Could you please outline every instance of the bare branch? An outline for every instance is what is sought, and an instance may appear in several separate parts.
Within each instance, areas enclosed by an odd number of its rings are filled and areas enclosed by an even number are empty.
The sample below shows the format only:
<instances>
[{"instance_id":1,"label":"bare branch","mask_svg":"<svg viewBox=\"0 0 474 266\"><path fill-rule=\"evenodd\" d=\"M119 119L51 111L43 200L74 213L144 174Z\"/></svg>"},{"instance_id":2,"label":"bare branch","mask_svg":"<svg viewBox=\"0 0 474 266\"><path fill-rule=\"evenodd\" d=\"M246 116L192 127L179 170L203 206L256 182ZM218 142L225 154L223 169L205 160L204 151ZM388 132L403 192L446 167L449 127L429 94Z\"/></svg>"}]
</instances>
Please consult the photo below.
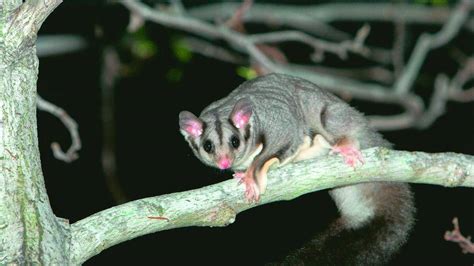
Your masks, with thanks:
<instances>
[{"instance_id":1,"label":"bare branch","mask_svg":"<svg viewBox=\"0 0 474 266\"><path fill-rule=\"evenodd\" d=\"M79 264L111 246L139 236L169 229L192 226L225 226L234 222L238 213L254 207L272 202L293 199L304 194L333 187L371 181L387 181L435 184L451 187L456 186L474 187L474 156L451 153L430 154L418 152L395 151L384 148L371 148L363 151L365 164L355 169L344 164L339 156L329 156L288 165L269 172L268 186L259 203L247 203L244 197L244 188L233 179L213 185L194 190L137 200L102 211L75 223L71 226L72 238L71 253L73 264Z\"/></svg>"},{"instance_id":2,"label":"bare branch","mask_svg":"<svg viewBox=\"0 0 474 266\"><path fill-rule=\"evenodd\" d=\"M387 22L402 21L408 24L444 24L450 16L452 9L445 7L432 7L414 4L372 3L346 3L333 3L317 5L300 6L290 5L255 3L252 8L244 17L244 21L248 22L274 24L291 26L309 33L308 29L313 25L317 27L322 23L328 23L336 21L383 21ZM211 20L218 16L223 16L230 17L238 7L239 3L225 2L220 3L203 5L192 8L188 11L192 16L207 20ZM471 31L474 31L474 18L470 18L464 27ZM348 39L348 35L345 38L333 40L341 40ZM311 33L319 34L316 31Z\"/></svg>"},{"instance_id":3,"label":"bare branch","mask_svg":"<svg viewBox=\"0 0 474 266\"><path fill-rule=\"evenodd\" d=\"M183 4L181 0L170 0L170 2L175 11L180 14L184 14L185 13L185 9Z\"/></svg>"},{"instance_id":4,"label":"bare branch","mask_svg":"<svg viewBox=\"0 0 474 266\"><path fill-rule=\"evenodd\" d=\"M450 99L461 102L467 102L474 101L474 87L469 89L463 89L463 87L469 80L474 79L474 57L470 57L463 63L464 67L461 68L455 75L451 81L450 85L449 92Z\"/></svg>"},{"instance_id":5,"label":"bare branch","mask_svg":"<svg viewBox=\"0 0 474 266\"><path fill-rule=\"evenodd\" d=\"M87 42L84 37L77 35L62 34L60 35L42 35L37 38L36 46L37 48L37 56L40 57L54 56L63 54L72 53L83 49L87 46Z\"/></svg>"},{"instance_id":6,"label":"bare branch","mask_svg":"<svg viewBox=\"0 0 474 266\"><path fill-rule=\"evenodd\" d=\"M239 32L244 32L244 27L242 19L243 15L248 11L253 4L253 0L244 0L242 4L235 12L229 20L225 23L228 27L233 29Z\"/></svg>"},{"instance_id":7,"label":"bare branch","mask_svg":"<svg viewBox=\"0 0 474 266\"><path fill-rule=\"evenodd\" d=\"M249 35L247 38L255 44L262 43L273 43L289 41L297 41L306 44L314 49L316 54L322 54L325 52L329 52L337 55L342 59L346 59L349 51L365 56L367 56L371 52L363 44L370 28L368 24L360 29L355 39L350 41L346 41L339 43L334 43L315 38L305 33L296 31L286 31L256 34ZM316 61L322 61L320 59Z\"/></svg>"},{"instance_id":8,"label":"bare branch","mask_svg":"<svg viewBox=\"0 0 474 266\"><path fill-rule=\"evenodd\" d=\"M63 152L60 146L57 142L53 142L51 145L54 157L59 160L69 163L80 157L77 153L81 148L81 141L79 136L77 123L61 108L45 100L37 94L37 108L42 111L50 113L60 119L69 132L71 137L71 144L69 148L66 152Z\"/></svg>"},{"instance_id":9,"label":"bare branch","mask_svg":"<svg viewBox=\"0 0 474 266\"><path fill-rule=\"evenodd\" d=\"M116 151L116 142L115 103L115 84L120 76L120 68L121 64L120 59L114 48L106 47L103 53L102 64L102 68L100 80L102 101L101 105L102 125L103 138L102 139L102 150L101 159L105 177L106 184L112 196L116 203L123 203L127 201L127 199L123 190L120 185L117 174Z\"/></svg>"},{"instance_id":10,"label":"bare branch","mask_svg":"<svg viewBox=\"0 0 474 266\"><path fill-rule=\"evenodd\" d=\"M314 66L299 66L300 68L305 69L319 73L327 74L331 76L338 76L345 77L353 79L358 79L362 80L373 81L384 84L391 84L394 80L394 74L390 71L382 67L377 66L369 67L349 68L345 68L329 67L321 65L316 65Z\"/></svg>"},{"instance_id":11,"label":"bare branch","mask_svg":"<svg viewBox=\"0 0 474 266\"><path fill-rule=\"evenodd\" d=\"M130 15L129 22L127 26L127 30L130 32L135 32L143 26L145 22L143 16L139 15L134 12L131 12Z\"/></svg>"},{"instance_id":12,"label":"bare branch","mask_svg":"<svg viewBox=\"0 0 474 266\"><path fill-rule=\"evenodd\" d=\"M398 79L404 67L405 46L406 38L407 25L403 22L399 21L394 24L395 29L394 38L395 38L393 46L392 54L392 58L394 69L395 75Z\"/></svg>"},{"instance_id":13,"label":"bare branch","mask_svg":"<svg viewBox=\"0 0 474 266\"><path fill-rule=\"evenodd\" d=\"M446 43L455 35L466 21L470 6L470 2L462 1L449 17L444 18L448 21L438 33L433 35L425 34L421 36L406 67L402 70L398 80L390 87L349 78L326 72L316 72L305 66L288 64L285 60L282 61L261 49L260 42L298 41L320 49L316 51L329 50L343 57L348 50L361 49L363 55L366 51L363 42L368 32L367 28L363 28L357 35L354 41L344 42L336 44L321 40L302 32L288 31L247 35L232 30L224 26L218 26L187 16L175 16L173 20L168 20L169 15L165 14L163 10L150 10L146 5L133 1L123 1L124 5L146 18L158 23L208 38L217 38L225 40L233 49L248 55L251 59L251 66L260 73L283 73L301 77L311 81L336 94L382 103L397 104L404 109L403 113L387 116L368 116L372 126L380 130L389 130L413 127L426 127L440 115L440 106L446 104L440 102L441 87L437 85L438 91L433 96L432 102L436 103L425 115L425 107L420 97L410 91L415 79L418 75L429 49L435 48ZM368 56L379 59L374 61L392 60L392 54L382 49L368 48ZM243 19L247 19L257 6L263 6L255 4L239 16ZM404 13L394 17L398 22L408 24ZM419 11L426 16L428 9L424 7L416 11L406 11L412 15ZM473 94L474 90L463 91L463 96ZM302 16L313 16L302 9ZM371 3L370 10L375 8ZM417 21L411 19L410 24ZM274 14L273 10L267 13Z\"/></svg>"},{"instance_id":14,"label":"bare branch","mask_svg":"<svg viewBox=\"0 0 474 266\"><path fill-rule=\"evenodd\" d=\"M123 1L122 3L133 11L138 13L146 18L158 23L186 31L201 34L200 29L205 29L204 37L210 36L223 39L240 51L247 53L254 61L267 70L262 72L271 72L284 73L305 78L337 94L348 94L354 97L378 102L399 104L406 109L405 113L399 115L383 117L370 117L373 122L372 124L379 129L386 130L404 128L412 126L424 109L423 103L419 97L413 94L399 95L388 88L376 84L364 83L358 81L345 78L327 75L306 70L295 66L275 64L245 35L231 30L225 27L220 27L192 18L180 16L167 20L170 16L158 10L152 10L144 4L133 1Z\"/></svg>"},{"instance_id":15,"label":"bare branch","mask_svg":"<svg viewBox=\"0 0 474 266\"><path fill-rule=\"evenodd\" d=\"M470 236L466 237L464 237L460 231L460 230L457 217L455 217L452 222L455 228L451 231L446 231L444 237L445 240L457 243L461 248L463 253L474 253L474 243L471 242L471 238Z\"/></svg>"},{"instance_id":16,"label":"bare branch","mask_svg":"<svg viewBox=\"0 0 474 266\"><path fill-rule=\"evenodd\" d=\"M313 34L326 37L332 40L339 41L350 39L350 35L324 22L312 18L297 12L300 10L296 8L293 13L292 11L295 6L288 6L265 4L252 4L252 9L243 16L244 22L252 22L263 23L272 26L282 26L284 25ZM228 3L223 3L222 10L217 3L217 5L212 4L193 8L189 10L190 14L199 18L209 20L213 20L220 17L221 20L233 16L241 5L237 3ZM255 18L253 15L256 9L259 15ZM267 7L271 8L272 12L268 12Z\"/></svg>"},{"instance_id":17,"label":"bare branch","mask_svg":"<svg viewBox=\"0 0 474 266\"><path fill-rule=\"evenodd\" d=\"M397 81L394 86L395 91L400 94L404 94L410 90L417 76L426 57L430 50L440 47L448 42L456 35L467 20L469 16L469 12L473 5L471 0L462 0L457 6L448 20L443 26L441 30L435 34L429 34L425 33L420 36L413 50L409 60L399 79Z\"/></svg>"},{"instance_id":18,"label":"bare branch","mask_svg":"<svg viewBox=\"0 0 474 266\"><path fill-rule=\"evenodd\" d=\"M131 12L134 12L145 18L161 24L167 26L187 31L193 33L198 33L198 34L208 38L219 38L220 36L219 32L215 30L214 26L208 23L195 19L188 17L182 17L175 14L168 14L162 11L155 10L141 3L135 1L127 0L120 2L125 6L130 9Z\"/></svg>"},{"instance_id":19,"label":"bare branch","mask_svg":"<svg viewBox=\"0 0 474 266\"><path fill-rule=\"evenodd\" d=\"M449 80L447 76L443 74L439 74L436 78L434 88L434 92L431 98L430 104L427 110L420 118L418 122L417 126L422 129L429 127L435 120L445 112L445 106L447 102L449 94L448 95L449 89Z\"/></svg>"},{"instance_id":20,"label":"bare branch","mask_svg":"<svg viewBox=\"0 0 474 266\"><path fill-rule=\"evenodd\" d=\"M187 48L193 52L199 54L212 58L214 58L222 61L231 63L236 64L243 64L248 62L248 60L236 53L234 53L222 47L217 46L210 42L201 39L190 37L184 37L183 40Z\"/></svg>"}]
</instances>

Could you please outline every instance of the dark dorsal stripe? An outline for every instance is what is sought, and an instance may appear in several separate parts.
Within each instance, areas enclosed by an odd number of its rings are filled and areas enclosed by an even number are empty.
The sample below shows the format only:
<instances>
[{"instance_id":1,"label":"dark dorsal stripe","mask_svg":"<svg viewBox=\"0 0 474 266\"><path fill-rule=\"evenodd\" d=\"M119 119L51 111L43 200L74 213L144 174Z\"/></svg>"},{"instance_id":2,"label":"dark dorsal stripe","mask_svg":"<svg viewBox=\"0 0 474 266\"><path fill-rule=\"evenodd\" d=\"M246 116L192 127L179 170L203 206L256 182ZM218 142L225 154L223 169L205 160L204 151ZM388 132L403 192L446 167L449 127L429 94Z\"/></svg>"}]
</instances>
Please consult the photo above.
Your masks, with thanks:
<instances>
[{"instance_id":1,"label":"dark dorsal stripe","mask_svg":"<svg viewBox=\"0 0 474 266\"><path fill-rule=\"evenodd\" d=\"M217 113L215 113L213 114L215 119L214 123L215 129L217 133L219 140L221 146L223 143L223 133L222 124Z\"/></svg>"},{"instance_id":2,"label":"dark dorsal stripe","mask_svg":"<svg viewBox=\"0 0 474 266\"><path fill-rule=\"evenodd\" d=\"M327 106L325 103L321 109L320 115L320 119L322 127L325 128L326 128L327 116Z\"/></svg>"},{"instance_id":3,"label":"dark dorsal stripe","mask_svg":"<svg viewBox=\"0 0 474 266\"><path fill-rule=\"evenodd\" d=\"M248 123L245 128L244 139L246 142L247 142L250 137L250 126Z\"/></svg>"}]
</instances>

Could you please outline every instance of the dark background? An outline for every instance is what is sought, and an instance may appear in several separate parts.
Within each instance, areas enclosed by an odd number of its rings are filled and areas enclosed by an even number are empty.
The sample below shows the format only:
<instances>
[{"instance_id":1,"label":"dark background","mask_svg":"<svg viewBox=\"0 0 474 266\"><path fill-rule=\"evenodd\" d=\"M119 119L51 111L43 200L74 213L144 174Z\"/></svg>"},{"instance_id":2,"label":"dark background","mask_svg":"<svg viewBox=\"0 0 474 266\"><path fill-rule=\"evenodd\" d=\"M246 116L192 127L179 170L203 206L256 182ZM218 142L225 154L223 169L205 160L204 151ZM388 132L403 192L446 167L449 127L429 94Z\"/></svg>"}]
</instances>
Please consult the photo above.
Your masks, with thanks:
<instances>
[{"instance_id":1,"label":"dark background","mask_svg":"<svg viewBox=\"0 0 474 266\"><path fill-rule=\"evenodd\" d=\"M113 45L119 52L124 64L133 65L137 70L120 78L116 86L116 144L119 182L128 199L132 200L202 187L230 178L231 174L206 167L197 160L178 131L178 112L185 109L197 113L212 101L224 96L245 80L236 74L237 66L210 59L194 54L189 62L183 62L174 55L171 43L180 33L148 22L145 28L146 35L156 46L156 55L139 61L127 52L126 29L129 13L122 6L65 1L45 22L39 34L77 34L87 39L88 47L78 52L66 55L41 58L38 89L41 96L65 109L78 123L83 146L78 160L69 164L54 159L49 146L52 141L59 141L64 148L70 144L69 135L58 119L44 112L38 112L38 125L42 164L47 188L53 209L57 216L67 218L72 223L116 204L107 188L101 163L102 132L100 82L101 60L104 47ZM85 265L122 264L141 262L156 264L233 264L257 265L277 259L308 240L337 215L334 204L324 191L303 196L290 202L279 202L252 209L238 215L236 223L224 228L184 228L147 235L115 246L90 259ZM451 219L459 216L462 232L466 235L474 235L474 194L471 188L446 188L429 185L413 185L418 212L416 225L408 242L391 265L405 265L422 262L427 265L473 265L474 255L463 255L457 245L443 240L444 231L452 228ZM460 104L450 102L447 106L447 113L441 117L428 129L384 132L384 136L400 150L474 154L474 103ZM440 48L432 52L430 59L423 67L424 75L437 74L440 68L450 75L456 70ZM374 26L368 42L391 43L390 34L383 35L376 33L393 30L390 24ZM365 113L388 112L397 110L353 100L352 104ZM416 87L420 94L429 96L432 86L421 78ZM472 35L462 34L454 40L462 46L472 41ZM170 77L170 71L177 70L182 74L178 81ZM340 24L342 28L358 28L359 24ZM438 30L434 28L413 28L413 34L421 30ZM304 56L289 46L288 51ZM98 27L104 33L98 37ZM334 59L334 64L345 64Z\"/></svg>"}]
</instances>

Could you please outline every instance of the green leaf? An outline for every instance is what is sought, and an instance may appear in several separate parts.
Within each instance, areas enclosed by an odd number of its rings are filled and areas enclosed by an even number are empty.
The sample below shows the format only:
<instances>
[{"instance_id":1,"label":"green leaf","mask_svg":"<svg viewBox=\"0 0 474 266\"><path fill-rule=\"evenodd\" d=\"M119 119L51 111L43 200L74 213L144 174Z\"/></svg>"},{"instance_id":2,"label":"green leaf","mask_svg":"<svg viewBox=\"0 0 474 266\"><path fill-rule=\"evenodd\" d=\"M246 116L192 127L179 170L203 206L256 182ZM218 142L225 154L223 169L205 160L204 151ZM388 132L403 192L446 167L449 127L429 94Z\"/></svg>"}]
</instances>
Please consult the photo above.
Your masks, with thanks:
<instances>
[{"instance_id":1,"label":"green leaf","mask_svg":"<svg viewBox=\"0 0 474 266\"><path fill-rule=\"evenodd\" d=\"M183 40L179 38L176 38L171 40L171 47L174 54L177 59L181 62L186 63L190 61L192 57L192 53Z\"/></svg>"},{"instance_id":2,"label":"green leaf","mask_svg":"<svg viewBox=\"0 0 474 266\"><path fill-rule=\"evenodd\" d=\"M448 4L448 0L432 0L432 4L435 6L447 6Z\"/></svg>"},{"instance_id":3,"label":"green leaf","mask_svg":"<svg viewBox=\"0 0 474 266\"><path fill-rule=\"evenodd\" d=\"M255 78L258 76L257 72L253 69L249 67L245 67L241 66L236 69L237 74L242 77L248 80Z\"/></svg>"},{"instance_id":4,"label":"green leaf","mask_svg":"<svg viewBox=\"0 0 474 266\"><path fill-rule=\"evenodd\" d=\"M155 44L151 41L142 39L143 40L138 40L133 44L132 49L133 53L139 57L142 58L148 58L152 56L157 53L157 48Z\"/></svg>"},{"instance_id":5,"label":"green leaf","mask_svg":"<svg viewBox=\"0 0 474 266\"><path fill-rule=\"evenodd\" d=\"M147 58L151 57L156 54L158 49L157 48L156 44L149 38L146 32L144 27L141 27L141 28L134 32L130 34L130 44L132 53L136 56L140 58Z\"/></svg>"}]
</instances>

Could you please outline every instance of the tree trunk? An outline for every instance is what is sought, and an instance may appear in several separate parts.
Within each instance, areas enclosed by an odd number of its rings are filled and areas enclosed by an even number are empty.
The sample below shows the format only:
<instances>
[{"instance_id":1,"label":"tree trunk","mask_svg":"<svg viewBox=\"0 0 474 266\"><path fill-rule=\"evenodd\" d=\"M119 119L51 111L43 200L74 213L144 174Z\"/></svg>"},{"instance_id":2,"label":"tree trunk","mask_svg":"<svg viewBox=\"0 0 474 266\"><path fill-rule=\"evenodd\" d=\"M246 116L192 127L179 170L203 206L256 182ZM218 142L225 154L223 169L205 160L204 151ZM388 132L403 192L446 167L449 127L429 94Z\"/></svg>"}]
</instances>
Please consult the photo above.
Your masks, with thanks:
<instances>
[{"instance_id":1,"label":"tree trunk","mask_svg":"<svg viewBox=\"0 0 474 266\"><path fill-rule=\"evenodd\" d=\"M35 44L37 32L44 20L49 14L60 2L55 0L47 1L17 1L7 0L0 4L0 137L1 144L0 149L1 166L0 177L0 264L67 264L69 243L69 226L66 220L56 218L51 209L45 187L41 167L36 124L36 84L38 72L38 61Z\"/></svg>"}]
</instances>

